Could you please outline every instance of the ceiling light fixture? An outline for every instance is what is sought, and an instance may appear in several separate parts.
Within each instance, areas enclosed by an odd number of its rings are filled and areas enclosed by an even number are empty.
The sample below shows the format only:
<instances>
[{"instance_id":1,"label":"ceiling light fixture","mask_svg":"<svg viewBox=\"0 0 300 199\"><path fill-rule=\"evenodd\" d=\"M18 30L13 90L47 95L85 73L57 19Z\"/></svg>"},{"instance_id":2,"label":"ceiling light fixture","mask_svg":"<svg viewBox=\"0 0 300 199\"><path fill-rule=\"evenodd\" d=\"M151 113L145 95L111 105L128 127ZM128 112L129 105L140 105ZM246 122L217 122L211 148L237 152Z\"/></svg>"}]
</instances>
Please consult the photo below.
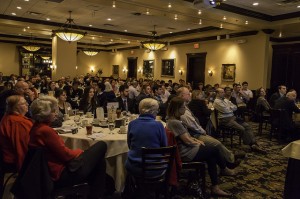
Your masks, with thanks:
<instances>
[{"instance_id":1,"label":"ceiling light fixture","mask_svg":"<svg viewBox=\"0 0 300 199\"><path fill-rule=\"evenodd\" d=\"M150 14L149 9L147 9L146 14L147 15L149 15Z\"/></svg>"},{"instance_id":2,"label":"ceiling light fixture","mask_svg":"<svg viewBox=\"0 0 300 199\"><path fill-rule=\"evenodd\" d=\"M151 35L152 37L150 40L141 42L142 45L146 48L152 51L160 50L161 49L165 47L166 46L166 42L160 41L158 41L157 31L156 33L155 29L156 25L154 25L154 30L150 32L153 34Z\"/></svg>"},{"instance_id":3,"label":"ceiling light fixture","mask_svg":"<svg viewBox=\"0 0 300 199\"><path fill-rule=\"evenodd\" d=\"M223 24L221 22L220 26L221 30L223 28Z\"/></svg>"},{"instance_id":4,"label":"ceiling light fixture","mask_svg":"<svg viewBox=\"0 0 300 199\"><path fill-rule=\"evenodd\" d=\"M172 8L172 4L170 3L168 3L168 8Z\"/></svg>"},{"instance_id":5,"label":"ceiling light fixture","mask_svg":"<svg viewBox=\"0 0 300 199\"><path fill-rule=\"evenodd\" d=\"M198 10L198 15L201 15L202 13L202 11L200 10Z\"/></svg>"},{"instance_id":6,"label":"ceiling light fixture","mask_svg":"<svg viewBox=\"0 0 300 199\"><path fill-rule=\"evenodd\" d=\"M202 25L202 19L199 20L199 25Z\"/></svg>"},{"instance_id":7,"label":"ceiling light fixture","mask_svg":"<svg viewBox=\"0 0 300 199\"><path fill-rule=\"evenodd\" d=\"M226 15L225 17L224 15L223 20L227 20Z\"/></svg>"},{"instance_id":8,"label":"ceiling light fixture","mask_svg":"<svg viewBox=\"0 0 300 199\"><path fill-rule=\"evenodd\" d=\"M69 17L63 26L57 30L54 30L53 33L60 38L65 41L71 42L81 40L79 39L83 38L86 34L87 33L79 30L73 30L73 28L78 29L79 29L74 22L74 21L71 17L71 15L72 11L69 11Z\"/></svg>"},{"instance_id":9,"label":"ceiling light fixture","mask_svg":"<svg viewBox=\"0 0 300 199\"><path fill-rule=\"evenodd\" d=\"M83 51L86 55L90 56L94 56L98 54L99 51L97 49L93 49L92 46L93 46L92 43L92 39L91 42L88 46L88 48L83 49Z\"/></svg>"},{"instance_id":10,"label":"ceiling light fixture","mask_svg":"<svg viewBox=\"0 0 300 199\"><path fill-rule=\"evenodd\" d=\"M23 8L19 6L16 8L19 9L19 10Z\"/></svg>"},{"instance_id":11,"label":"ceiling light fixture","mask_svg":"<svg viewBox=\"0 0 300 199\"><path fill-rule=\"evenodd\" d=\"M116 8L116 3L117 2L113 1L112 6L114 8Z\"/></svg>"},{"instance_id":12,"label":"ceiling light fixture","mask_svg":"<svg viewBox=\"0 0 300 199\"><path fill-rule=\"evenodd\" d=\"M31 35L28 42L25 44L21 46L28 51L33 52L34 52L40 49L40 47L36 44L35 44L33 36Z\"/></svg>"},{"instance_id":13,"label":"ceiling light fixture","mask_svg":"<svg viewBox=\"0 0 300 199\"><path fill-rule=\"evenodd\" d=\"M17 14L15 13L10 13L15 16Z\"/></svg>"},{"instance_id":14,"label":"ceiling light fixture","mask_svg":"<svg viewBox=\"0 0 300 199\"><path fill-rule=\"evenodd\" d=\"M254 2L252 5L254 6L258 6L260 4L258 2Z\"/></svg>"},{"instance_id":15,"label":"ceiling light fixture","mask_svg":"<svg viewBox=\"0 0 300 199\"><path fill-rule=\"evenodd\" d=\"M178 17L176 13L174 19L177 20L178 20Z\"/></svg>"},{"instance_id":16,"label":"ceiling light fixture","mask_svg":"<svg viewBox=\"0 0 300 199\"><path fill-rule=\"evenodd\" d=\"M245 23L247 26L249 22L247 21L245 21Z\"/></svg>"}]
</instances>

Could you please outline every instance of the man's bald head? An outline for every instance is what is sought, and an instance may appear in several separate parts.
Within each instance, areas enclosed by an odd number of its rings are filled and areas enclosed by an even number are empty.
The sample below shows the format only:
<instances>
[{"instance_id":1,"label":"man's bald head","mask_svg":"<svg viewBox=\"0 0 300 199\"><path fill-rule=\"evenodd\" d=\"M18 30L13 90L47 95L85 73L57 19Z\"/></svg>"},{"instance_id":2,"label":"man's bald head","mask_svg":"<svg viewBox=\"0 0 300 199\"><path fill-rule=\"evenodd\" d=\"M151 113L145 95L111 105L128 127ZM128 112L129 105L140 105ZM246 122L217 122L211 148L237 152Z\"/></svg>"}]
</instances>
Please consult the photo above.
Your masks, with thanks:
<instances>
[{"instance_id":1,"label":"man's bald head","mask_svg":"<svg viewBox=\"0 0 300 199\"><path fill-rule=\"evenodd\" d=\"M185 102L189 102L191 99L190 93L188 89L189 88L183 87L181 87L177 89L177 95L181 98L185 100Z\"/></svg>"},{"instance_id":2,"label":"man's bald head","mask_svg":"<svg viewBox=\"0 0 300 199\"><path fill-rule=\"evenodd\" d=\"M18 81L15 86L15 90L17 94L24 96L27 92L29 88L28 84L24 81Z\"/></svg>"},{"instance_id":3,"label":"man's bald head","mask_svg":"<svg viewBox=\"0 0 300 199\"><path fill-rule=\"evenodd\" d=\"M225 89L219 88L217 89L216 90L216 96L220 98L224 98L225 93L224 90Z\"/></svg>"}]
</instances>

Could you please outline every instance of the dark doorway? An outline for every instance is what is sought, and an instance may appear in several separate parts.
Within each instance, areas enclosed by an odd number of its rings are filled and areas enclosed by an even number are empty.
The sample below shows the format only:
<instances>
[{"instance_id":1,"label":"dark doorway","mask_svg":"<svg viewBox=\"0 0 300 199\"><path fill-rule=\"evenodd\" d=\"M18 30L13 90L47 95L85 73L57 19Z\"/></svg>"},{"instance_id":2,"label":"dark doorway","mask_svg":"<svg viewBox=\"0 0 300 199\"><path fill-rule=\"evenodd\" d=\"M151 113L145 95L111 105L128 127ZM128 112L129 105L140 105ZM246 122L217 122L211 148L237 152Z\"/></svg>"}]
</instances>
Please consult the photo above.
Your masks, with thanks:
<instances>
[{"instance_id":1,"label":"dark doorway","mask_svg":"<svg viewBox=\"0 0 300 199\"><path fill-rule=\"evenodd\" d=\"M135 57L128 57L128 72L127 77L130 78L137 78L137 59L139 58Z\"/></svg>"},{"instance_id":2,"label":"dark doorway","mask_svg":"<svg viewBox=\"0 0 300 199\"><path fill-rule=\"evenodd\" d=\"M188 53L187 56L187 82L189 82L192 84L193 88L195 88L199 82L205 83L205 72L206 54L208 53Z\"/></svg>"}]
</instances>

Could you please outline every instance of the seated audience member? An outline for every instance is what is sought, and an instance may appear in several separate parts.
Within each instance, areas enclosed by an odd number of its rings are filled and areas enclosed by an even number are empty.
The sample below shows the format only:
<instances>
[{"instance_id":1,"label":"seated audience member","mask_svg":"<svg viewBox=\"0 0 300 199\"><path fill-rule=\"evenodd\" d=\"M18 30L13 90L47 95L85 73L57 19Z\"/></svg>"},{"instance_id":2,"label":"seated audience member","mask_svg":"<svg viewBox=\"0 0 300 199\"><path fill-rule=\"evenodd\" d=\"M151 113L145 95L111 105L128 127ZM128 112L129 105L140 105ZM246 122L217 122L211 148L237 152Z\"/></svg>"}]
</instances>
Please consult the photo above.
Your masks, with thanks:
<instances>
[{"instance_id":1,"label":"seated audience member","mask_svg":"<svg viewBox=\"0 0 300 199\"><path fill-rule=\"evenodd\" d=\"M134 81L130 84L132 85L129 85L129 98L131 99L135 99L139 94L138 89L137 91L138 82Z\"/></svg>"},{"instance_id":2,"label":"seated audience member","mask_svg":"<svg viewBox=\"0 0 300 199\"><path fill-rule=\"evenodd\" d=\"M107 147L105 143L101 141L98 142L83 152L81 149L72 150L66 147L62 139L55 130L48 126L55 118L57 108L57 100L53 97L45 96L35 100L30 107L32 114L32 116L35 122L30 132L30 136L29 147L45 148L45 156L47 160L51 178L53 179L56 187L63 187L85 182L87 181L90 186L89 199L97 199L103 196L104 192L106 167L105 158Z\"/></svg>"},{"instance_id":3,"label":"seated audience member","mask_svg":"<svg viewBox=\"0 0 300 199\"><path fill-rule=\"evenodd\" d=\"M244 115L244 113L247 109L247 105L246 103L250 100L246 94L241 91L241 85L236 83L234 83L233 86L232 97L234 97L236 101L237 111L236 109L236 114L243 117Z\"/></svg>"},{"instance_id":4,"label":"seated audience member","mask_svg":"<svg viewBox=\"0 0 300 199\"><path fill-rule=\"evenodd\" d=\"M165 118L166 114L166 106L164 102L163 102L161 97L162 91L162 86L160 85L155 85L152 87L153 95L154 93L153 98L157 100L159 104L159 111L158 115L161 116L162 116L163 120Z\"/></svg>"},{"instance_id":5,"label":"seated audience member","mask_svg":"<svg viewBox=\"0 0 300 199\"><path fill-rule=\"evenodd\" d=\"M30 90L28 85L26 82L22 81L18 81L15 85L13 90L7 90L0 93L0 102L3 102L1 103L0 104L0 121L3 116L6 110L6 104L4 103L9 96L14 95L20 95L24 97L28 104L32 104L31 103L34 99L34 93ZM29 112L25 115L29 117L30 116Z\"/></svg>"},{"instance_id":6,"label":"seated audience member","mask_svg":"<svg viewBox=\"0 0 300 199\"><path fill-rule=\"evenodd\" d=\"M275 93L271 95L270 100L269 98L269 103L272 108L275 106L276 101L280 98L285 96L287 91L287 90L286 86L282 85L281 85L279 86L278 87L278 92Z\"/></svg>"},{"instance_id":7,"label":"seated audience member","mask_svg":"<svg viewBox=\"0 0 300 199\"><path fill-rule=\"evenodd\" d=\"M99 82L97 88L97 90L95 90L95 94L98 102L98 106L100 107L104 107L106 108L107 101L106 100L106 96L104 95L105 85L103 83Z\"/></svg>"},{"instance_id":8,"label":"seated audience member","mask_svg":"<svg viewBox=\"0 0 300 199\"><path fill-rule=\"evenodd\" d=\"M4 83L4 87L2 91L0 92L8 90L13 90L14 87L12 82L8 81L7 81L5 82Z\"/></svg>"},{"instance_id":9,"label":"seated audience member","mask_svg":"<svg viewBox=\"0 0 300 199\"><path fill-rule=\"evenodd\" d=\"M116 96L110 83L108 81L104 83L105 87L105 89L103 93L105 97L107 102L115 102Z\"/></svg>"},{"instance_id":10,"label":"seated audience member","mask_svg":"<svg viewBox=\"0 0 300 199\"><path fill-rule=\"evenodd\" d=\"M164 103L166 103L168 99L169 96L171 95L169 91L167 90L166 85L167 84L163 85L162 86L162 94L160 95L163 102Z\"/></svg>"},{"instance_id":11,"label":"seated audience member","mask_svg":"<svg viewBox=\"0 0 300 199\"><path fill-rule=\"evenodd\" d=\"M64 89L66 92L67 96L67 100L71 105L73 109L78 109L79 107L78 101L82 98L83 94L83 90L79 87L81 83L77 80L74 80L72 84L72 86L68 85L64 87Z\"/></svg>"},{"instance_id":12,"label":"seated audience member","mask_svg":"<svg viewBox=\"0 0 300 199\"><path fill-rule=\"evenodd\" d=\"M128 126L128 132L127 141L129 149L128 156L125 166L128 173L136 177L140 177L142 174L142 158L141 149L142 147L151 148L158 148L167 146L167 140L165 130L161 122L155 121L156 116L158 112L159 106L156 100L149 98L142 100L139 105L139 109L140 115L137 119L130 122ZM155 176L161 174L153 171L153 173L149 173L149 176L153 175ZM144 199L146 197L139 197Z\"/></svg>"},{"instance_id":13,"label":"seated audience member","mask_svg":"<svg viewBox=\"0 0 300 199\"><path fill-rule=\"evenodd\" d=\"M230 196L230 194L220 189L218 185L217 164L221 169L221 173L224 175L235 175L234 171L227 168L226 163L219 150L215 147L206 146L203 142L197 139L192 137L189 132L180 119L186 110L185 102L181 97L176 97L171 100L167 110L167 114L168 118L167 123L167 128L173 132L175 137L177 141L177 144L182 161L206 161L208 165L208 172L211 179L212 186L211 189L212 195L225 196Z\"/></svg>"},{"instance_id":14,"label":"seated audience member","mask_svg":"<svg viewBox=\"0 0 300 199\"><path fill-rule=\"evenodd\" d=\"M225 95L224 93L224 98L225 98L230 101L235 105L237 105L236 98L232 96L232 88L228 87L225 87L224 89Z\"/></svg>"},{"instance_id":15,"label":"seated audience member","mask_svg":"<svg viewBox=\"0 0 300 199\"><path fill-rule=\"evenodd\" d=\"M253 131L250 125L247 123L243 121L237 121L236 117L235 117L233 112L237 109L237 106L224 97L225 94L223 89L220 88L216 90L217 94L217 96L214 102L214 108L218 110L218 115L219 125L229 127L237 130L240 134L244 144L250 146L253 151L258 152L264 153L264 152L258 145L254 136Z\"/></svg>"},{"instance_id":16,"label":"seated audience member","mask_svg":"<svg viewBox=\"0 0 300 199\"><path fill-rule=\"evenodd\" d=\"M281 123L284 129L284 130L291 131L293 132L291 133L295 133L297 134L291 136L295 137L292 139L296 139L300 138L300 123L298 122L294 122L292 117L294 112L296 113L300 113L300 110L295 103L296 97L298 96L294 93L296 92L288 92L286 95L286 96L279 98L276 102L274 108L277 109L283 109L284 111L280 121L277 121ZM288 136L290 135L285 135Z\"/></svg>"},{"instance_id":17,"label":"seated audience member","mask_svg":"<svg viewBox=\"0 0 300 199\"><path fill-rule=\"evenodd\" d=\"M63 115L66 114L73 115L72 110L71 104L66 101L67 99L66 91L61 89L57 89L55 92L55 97L58 101L58 106L59 112L63 114Z\"/></svg>"},{"instance_id":18,"label":"seated audience member","mask_svg":"<svg viewBox=\"0 0 300 199\"><path fill-rule=\"evenodd\" d=\"M14 166L16 170L20 170L24 159L28 149L29 135L30 130L33 124L31 120L24 115L28 112L28 104L23 96L17 95L13 95L8 97L6 101L7 108L6 113L2 119L0 125L0 145L2 152L3 156L3 160L5 164L12 165Z\"/></svg>"},{"instance_id":19,"label":"seated audience member","mask_svg":"<svg viewBox=\"0 0 300 199\"><path fill-rule=\"evenodd\" d=\"M265 111L269 111L271 108L271 107L265 97L266 97L266 93L264 88L260 87L262 88L257 89L257 92L256 90L258 98L257 99L256 106L260 106L264 108Z\"/></svg>"},{"instance_id":20,"label":"seated audience member","mask_svg":"<svg viewBox=\"0 0 300 199\"><path fill-rule=\"evenodd\" d=\"M136 98L136 107L140 107L139 106L140 101L141 101L146 98L152 98L151 93L151 88L149 84L144 84L142 87L142 89L140 93Z\"/></svg>"},{"instance_id":21,"label":"seated audience member","mask_svg":"<svg viewBox=\"0 0 300 199\"><path fill-rule=\"evenodd\" d=\"M207 103L203 98L202 93L200 90L194 90L192 93L192 99L188 104L189 109L199 121L201 126L205 128L210 118L210 117L212 110L208 108Z\"/></svg>"},{"instance_id":22,"label":"seated audience member","mask_svg":"<svg viewBox=\"0 0 300 199\"><path fill-rule=\"evenodd\" d=\"M193 115L192 111L188 108L188 104L191 100L191 97L189 92L187 88L183 87L182 87L178 89L177 95L184 100L185 104L185 110L184 114L182 114L180 118L182 122L186 127L189 131L189 134L197 139L198 139L203 142L204 142L205 146L212 147L214 147L218 149L220 153L223 157L230 165L233 164L232 167L237 166L238 163L235 162L235 157L233 153L229 150L218 140L208 135L207 134L206 132L200 124L197 118ZM236 158L244 157L239 155L237 155L240 156Z\"/></svg>"},{"instance_id":23,"label":"seated audience member","mask_svg":"<svg viewBox=\"0 0 300 199\"><path fill-rule=\"evenodd\" d=\"M119 109L121 109L121 111L129 111L131 113L135 113L134 108L134 101L128 97L129 93L129 87L126 85L121 85L119 88L120 96L116 98L116 100L119 104Z\"/></svg>"},{"instance_id":24,"label":"seated audience member","mask_svg":"<svg viewBox=\"0 0 300 199\"><path fill-rule=\"evenodd\" d=\"M248 88L248 81L247 83L246 81L242 83L242 85L241 92L245 94L243 95L247 96L245 97L246 101L247 104L253 97L253 94L251 90L249 89Z\"/></svg>"},{"instance_id":25,"label":"seated audience member","mask_svg":"<svg viewBox=\"0 0 300 199\"><path fill-rule=\"evenodd\" d=\"M80 101L79 106L79 110L82 110L84 113L85 114L88 112L93 112L91 113L95 114L96 109L98 105L98 102L95 96L94 92L95 92L93 88L89 86L85 88L84 91L82 99Z\"/></svg>"}]
</instances>

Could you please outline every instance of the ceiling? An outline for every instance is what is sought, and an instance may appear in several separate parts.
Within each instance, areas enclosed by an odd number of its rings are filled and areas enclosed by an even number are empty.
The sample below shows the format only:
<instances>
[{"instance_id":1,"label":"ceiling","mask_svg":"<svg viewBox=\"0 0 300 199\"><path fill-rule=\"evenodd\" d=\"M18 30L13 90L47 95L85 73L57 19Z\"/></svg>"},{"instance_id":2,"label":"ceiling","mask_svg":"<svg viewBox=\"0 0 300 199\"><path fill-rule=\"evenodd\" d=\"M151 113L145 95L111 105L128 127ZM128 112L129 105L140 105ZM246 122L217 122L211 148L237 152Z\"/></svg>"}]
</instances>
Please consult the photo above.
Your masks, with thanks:
<instances>
[{"instance_id":1,"label":"ceiling","mask_svg":"<svg viewBox=\"0 0 300 199\"><path fill-rule=\"evenodd\" d=\"M97 48L102 50L139 48L141 41L147 40L150 36L155 24L160 39L169 42L170 45L174 44L208 40L213 39L220 35L233 37L241 35L254 34L258 31L263 29L276 39L295 38L300 36L300 0L224 0L218 7L213 7L208 4L206 0L103 0L1 0L0 13L0 42L9 42L20 43L27 40L32 35L38 42L49 46L51 42L52 31L57 29L64 24L69 16L68 11L72 11L72 17L78 28L89 33L77 45L83 47L91 43ZM253 6L253 2L258 2L259 6Z\"/></svg>"}]
</instances>

